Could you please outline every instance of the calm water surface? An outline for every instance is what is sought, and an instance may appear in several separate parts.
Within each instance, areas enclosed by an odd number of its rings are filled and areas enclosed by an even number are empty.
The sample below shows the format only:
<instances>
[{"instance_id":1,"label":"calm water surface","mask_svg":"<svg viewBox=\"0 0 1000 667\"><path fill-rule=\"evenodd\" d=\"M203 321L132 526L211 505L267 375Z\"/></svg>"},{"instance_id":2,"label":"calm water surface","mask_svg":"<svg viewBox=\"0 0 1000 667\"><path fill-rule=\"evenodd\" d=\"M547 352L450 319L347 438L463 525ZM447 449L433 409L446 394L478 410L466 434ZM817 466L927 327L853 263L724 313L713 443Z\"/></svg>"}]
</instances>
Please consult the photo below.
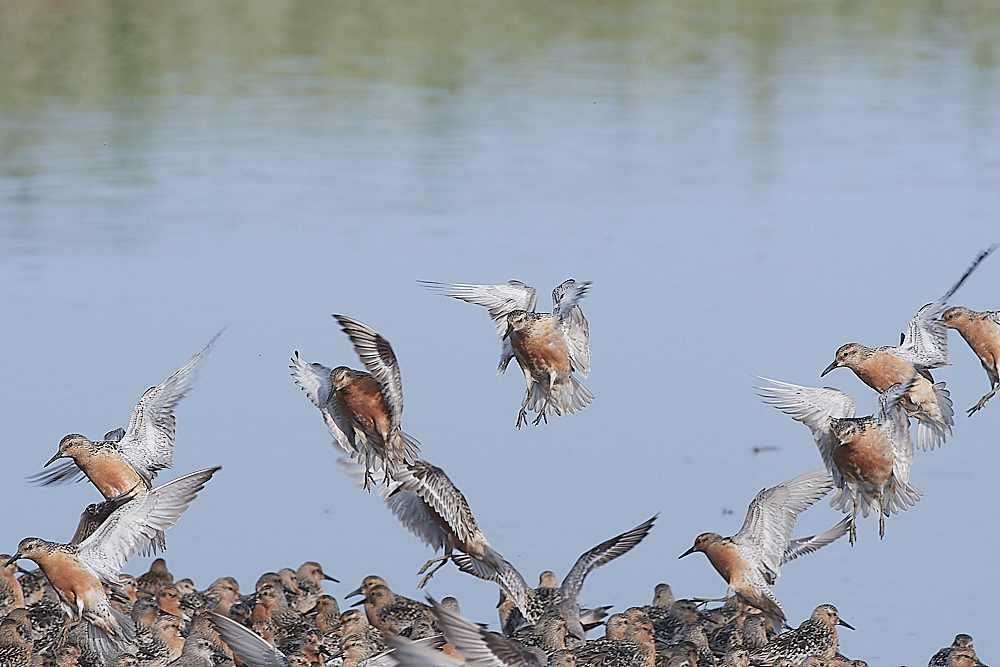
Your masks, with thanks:
<instances>
[{"instance_id":1,"label":"calm water surface","mask_svg":"<svg viewBox=\"0 0 1000 667\"><path fill-rule=\"evenodd\" d=\"M647 604L656 582L669 582L679 597L723 595L726 586L701 555L677 561L701 531L736 532L755 492L822 465L808 431L755 397L753 375L845 389L870 413L876 396L845 370L817 377L845 341L892 345L916 309L945 291L982 247L1000 239L1000 11L992 2L427 2L145 3L92 1L81 5L0 3L0 435L5 514L0 526L0 551L11 552L24 535L66 540L96 491L88 485L40 489L25 483L71 431L95 437L126 423L135 400L228 324L197 385L179 407L175 469L159 480L215 464L224 467L170 534L169 568L202 586L231 574L249 591L259 573L315 559L344 583L327 589L340 599L366 574L379 573L398 591L415 598L416 570L432 554L401 527L376 498L349 486L319 415L287 374L292 351L328 365L357 362L330 314L343 312L369 323L390 339L400 360L406 395L405 427L465 493L490 541L532 582L543 568L565 574L581 552L659 512L657 526L642 546L588 578L583 604ZM1000 661L995 614L998 486L1000 402L967 420L962 412L988 389L988 380L964 342L952 335L952 367L941 370L957 407L955 435L940 451L918 453L910 480L926 494L914 509L889 519L882 542L872 519L862 523L855 548L843 541L788 566L775 591L795 625L819 603L832 602L858 631L841 633L842 652L875 664L920 665L961 631L972 634L984 663ZM420 290L416 279L467 282L527 281L544 294L567 276L594 281L583 306L591 324L593 406L539 428L513 428L524 382L517 371L494 377L499 344L484 310ZM436 597L455 594L469 618L494 623L496 588L446 567L427 588ZM999 309L1000 259L991 258L954 300L975 309ZM801 517L799 535L824 530L840 517L822 502ZM140 574L148 562L137 558L125 569Z\"/></svg>"}]
</instances>

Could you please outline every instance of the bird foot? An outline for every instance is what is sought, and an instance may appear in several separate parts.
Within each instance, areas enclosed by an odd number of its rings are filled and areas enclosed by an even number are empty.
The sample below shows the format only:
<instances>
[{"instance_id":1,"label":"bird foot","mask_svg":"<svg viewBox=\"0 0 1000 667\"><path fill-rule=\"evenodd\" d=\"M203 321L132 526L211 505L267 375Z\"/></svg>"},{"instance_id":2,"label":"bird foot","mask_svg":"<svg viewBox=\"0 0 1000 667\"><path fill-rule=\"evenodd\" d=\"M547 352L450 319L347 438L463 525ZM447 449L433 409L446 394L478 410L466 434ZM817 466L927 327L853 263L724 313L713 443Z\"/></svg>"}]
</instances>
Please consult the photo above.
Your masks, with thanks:
<instances>
[{"instance_id":1,"label":"bird foot","mask_svg":"<svg viewBox=\"0 0 1000 667\"><path fill-rule=\"evenodd\" d=\"M547 425L547 419L546 410L543 409L533 421L532 424L536 426L540 424L543 419Z\"/></svg>"},{"instance_id":2,"label":"bird foot","mask_svg":"<svg viewBox=\"0 0 1000 667\"><path fill-rule=\"evenodd\" d=\"M971 408L967 410L967 415L970 417L976 412L984 407L985 403L995 394L1000 385L997 387L993 388L989 393L982 397L978 403Z\"/></svg>"}]
</instances>

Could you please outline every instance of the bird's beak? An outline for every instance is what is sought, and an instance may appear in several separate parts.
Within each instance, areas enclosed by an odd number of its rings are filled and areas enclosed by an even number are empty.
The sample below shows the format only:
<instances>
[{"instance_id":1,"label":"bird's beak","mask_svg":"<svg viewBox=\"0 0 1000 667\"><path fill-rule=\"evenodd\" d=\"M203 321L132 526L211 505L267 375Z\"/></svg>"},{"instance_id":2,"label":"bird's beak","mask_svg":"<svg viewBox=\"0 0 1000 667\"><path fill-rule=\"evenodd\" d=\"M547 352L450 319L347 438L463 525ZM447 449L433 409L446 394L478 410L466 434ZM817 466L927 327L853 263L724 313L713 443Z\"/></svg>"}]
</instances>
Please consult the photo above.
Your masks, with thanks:
<instances>
[{"instance_id":1,"label":"bird's beak","mask_svg":"<svg viewBox=\"0 0 1000 667\"><path fill-rule=\"evenodd\" d=\"M43 467L47 467L53 463L57 460L63 457L62 453L61 452L57 452Z\"/></svg>"},{"instance_id":2,"label":"bird's beak","mask_svg":"<svg viewBox=\"0 0 1000 667\"><path fill-rule=\"evenodd\" d=\"M691 548L684 553L679 556L678 559L682 558L695 552L696 550L694 546L691 547Z\"/></svg>"},{"instance_id":3,"label":"bird's beak","mask_svg":"<svg viewBox=\"0 0 1000 667\"><path fill-rule=\"evenodd\" d=\"M367 600L367 597L365 597L349 606L354 607L355 607L363 605Z\"/></svg>"},{"instance_id":4,"label":"bird's beak","mask_svg":"<svg viewBox=\"0 0 1000 667\"><path fill-rule=\"evenodd\" d=\"M844 621L840 619L838 619L838 625L841 625L849 629L854 630L856 629Z\"/></svg>"},{"instance_id":5,"label":"bird's beak","mask_svg":"<svg viewBox=\"0 0 1000 667\"><path fill-rule=\"evenodd\" d=\"M324 655L328 657L332 657L332 655L325 645L322 644L321 643L317 649L317 653Z\"/></svg>"},{"instance_id":6,"label":"bird's beak","mask_svg":"<svg viewBox=\"0 0 1000 667\"><path fill-rule=\"evenodd\" d=\"M363 593L363 586L362 586L345 596L345 599L353 597L358 595L362 595Z\"/></svg>"},{"instance_id":7,"label":"bird's beak","mask_svg":"<svg viewBox=\"0 0 1000 667\"><path fill-rule=\"evenodd\" d=\"M22 574L29 574L30 571L26 570L23 568L19 566L17 568L17 572L21 573Z\"/></svg>"},{"instance_id":8,"label":"bird's beak","mask_svg":"<svg viewBox=\"0 0 1000 667\"><path fill-rule=\"evenodd\" d=\"M508 323L508 327L506 331L502 337L502 340L506 340L510 335L512 332L513 328Z\"/></svg>"},{"instance_id":9,"label":"bird's beak","mask_svg":"<svg viewBox=\"0 0 1000 667\"><path fill-rule=\"evenodd\" d=\"M19 551L6 562L4 563L3 567L5 568L19 560L22 556Z\"/></svg>"},{"instance_id":10,"label":"bird's beak","mask_svg":"<svg viewBox=\"0 0 1000 667\"><path fill-rule=\"evenodd\" d=\"M336 579L324 573L322 576L323 579L335 582L336 583L341 583Z\"/></svg>"},{"instance_id":11,"label":"bird's beak","mask_svg":"<svg viewBox=\"0 0 1000 667\"><path fill-rule=\"evenodd\" d=\"M831 371L839 367L839 363L836 359L821 373L820 377L824 376Z\"/></svg>"}]
</instances>

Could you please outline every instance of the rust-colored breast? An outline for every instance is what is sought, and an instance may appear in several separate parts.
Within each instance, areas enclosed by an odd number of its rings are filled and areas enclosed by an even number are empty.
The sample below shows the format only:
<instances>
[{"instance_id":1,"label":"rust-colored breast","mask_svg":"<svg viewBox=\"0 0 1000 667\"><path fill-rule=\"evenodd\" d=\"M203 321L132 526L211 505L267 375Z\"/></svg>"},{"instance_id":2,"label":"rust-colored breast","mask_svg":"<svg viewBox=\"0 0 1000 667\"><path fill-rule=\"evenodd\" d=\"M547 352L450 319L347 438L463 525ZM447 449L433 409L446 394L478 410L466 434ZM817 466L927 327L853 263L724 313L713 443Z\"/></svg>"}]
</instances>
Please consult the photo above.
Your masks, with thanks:
<instances>
[{"instance_id":1,"label":"rust-colored breast","mask_svg":"<svg viewBox=\"0 0 1000 667\"><path fill-rule=\"evenodd\" d=\"M872 483L883 488L891 477L894 458L890 441L876 428L868 428L850 442L846 442L834 449L833 455L834 463L846 478L857 483Z\"/></svg>"},{"instance_id":2,"label":"rust-colored breast","mask_svg":"<svg viewBox=\"0 0 1000 667\"><path fill-rule=\"evenodd\" d=\"M511 345L520 364L528 369L533 377L547 379L550 372L554 372L559 378L567 378L572 368L565 339L555 319L545 318L533 323L529 333L515 332L511 333Z\"/></svg>"},{"instance_id":3,"label":"rust-colored breast","mask_svg":"<svg viewBox=\"0 0 1000 667\"><path fill-rule=\"evenodd\" d=\"M372 378L362 378L336 392L338 403L344 413L367 433L372 434L387 434L391 429L391 421L390 412L377 382Z\"/></svg>"},{"instance_id":4,"label":"rust-colored breast","mask_svg":"<svg viewBox=\"0 0 1000 667\"><path fill-rule=\"evenodd\" d=\"M123 495L137 487L141 490L149 489L141 478L116 452L102 451L91 456L85 461L77 463L106 499L112 499Z\"/></svg>"},{"instance_id":5,"label":"rust-colored breast","mask_svg":"<svg viewBox=\"0 0 1000 667\"><path fill-rule=\"evenodd\" d=\"M1000 358L1000 326L989 320L981 318L975 318L960 332L972 349L979 357L984 366L991 368L997 368L997 363Z\"/></svg>"},{"instance_id":6,"label":"rust-colored breast","mask_svg":"<svg viewBox=\"0 0 1000 667\"><path fill-rule=\"evenodd\" d=\"M49 581L63 599L70 606L75 609L79 598L85 602L95 595L104 597L103 588L99 580L90 573L69 554L59 551L55 551L48 554L38 562Z\"/></svg>"},{"instance_id":7,"label":"rust-colored breast","mask_svg":"<svg viewBox=\"0 0 1000 667\"><path fill-rule=\"evenodd\" d=\"M730 584L743 579L743 572L748 566L745 561L732 544L725 542L717 542L706 547L705 552L711 563L724 579Z\"/></svg>"},{"instance_id":8,"label":"rust-colored breast","mask_svg":"<svg viewBox=\"0 0 1000 667\"><path fill-rule=\"evenodd\" d=\"M908 381L916 371L912 364L884 350L876 350L871 357L862 361L855 372L861 380L877 391L883 392L893 385Z\"/></svg>"}]
</instances>

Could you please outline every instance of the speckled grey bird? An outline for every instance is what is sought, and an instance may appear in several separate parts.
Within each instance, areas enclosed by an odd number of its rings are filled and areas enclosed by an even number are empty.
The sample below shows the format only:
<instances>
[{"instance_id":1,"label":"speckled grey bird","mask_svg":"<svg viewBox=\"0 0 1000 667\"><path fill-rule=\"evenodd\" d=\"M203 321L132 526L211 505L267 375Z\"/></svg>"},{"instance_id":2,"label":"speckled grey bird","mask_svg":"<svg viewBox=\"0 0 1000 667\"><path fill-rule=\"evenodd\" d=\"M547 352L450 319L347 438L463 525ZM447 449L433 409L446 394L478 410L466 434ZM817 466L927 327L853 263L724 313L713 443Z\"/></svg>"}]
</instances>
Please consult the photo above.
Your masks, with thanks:
<instances>
[{"instance_id":1,"label":"speckled grey bird","mask_svg":"<svg viewBox=\"0 0 1000 667\"><path fill-rule=\"evenodd\" d=\"M433 611L426 605L395 594L386 585L376 585L369 589L363 602L367 618L372 626L387 634L398 635L414 638L414 628L423 621L432 622L434 618Z\"/></svg>"},{"instance_id":2,"label":"speckled grey bird","mask_svg":"<svg viewBox=\"0 0 1000 667\"><path fill-rule=\"evenodd\" d=\"M455 554L452 559L461 570L483 579L494 581L514 604L527 622L534 624L542 614L557 607L569 625L570 633L582 639L585 635L580 619L580 611L577 598L587 575L595 569L626 553L642 541L652 528L657 516L650 519L623 533L603 542L580 556L557 590L547 585L544 575L537 590L529 588L520 574L509 562L503 560L500 572L493 576L480 562L465 554ZM555 575L549 572L551 584L555 584Z\"/></svg>"},{"instance_id":3,"label":"speckled grey bird","mask_svg":"<svg viewBox=\"0 0 1000 667\"><path fill-rule=\"evenodd\" d=\"M179 658L183 649L185 640L183 636L185 623L180 617L165 615L157 619L150 633L137 632L138 639L135 654L138 661L139 667L164 667L169 663Z\"/></svg>"},{"instance_id":4,"label":"speckled grey bird","mask_svg":"<svg viewBox=\"0 0 1000 667\"><path fill-rule=\"evenodd\" d=\"M951 435L951 428L954 424L952 403L944 383L934 384L930 369L950 365L947 348L947 329L941 318L947 302L978 266L998 246L994 245L978 255L972 264L955 284L938 300L921 308L910 321L898 347L882 347L874 349L855 343L844 344L836 351L835 360L822 372L821 376L839 367L849 367L860 379L878 392L885 393L892 385L904 383L917 375L903 403L908 415L918 420L915 444L923 450L932 449L941 444Z\"/></svg>"},{"instance_id":5,"label":"speckled grey bird","mask_svg":"<svg viewBox=\"0 0 1000 667\"><path fill-rule=\"evenodd\" d=\"M479 562L474 574L489 581L495 581L503 567L503 557L493 549L478 526L465 497L441 468L421 460L397 470L392 481L379 490L379 494L396 517L410 532L436 551L443 550L445 555L427 561L419 571L418 575L427 571L435 562L439 564L427 573L419 583L418 588L424 587L436 571L445 565L457 549ZM348 475L360 479L364 476L363 468L347 459L340 459Z\"/></svg>"},{"instance_id":6,"label":"speckled grey bird","mask_svg":"<svg viewBox=\"0 0 1000 667\"><path fill-rule=\"evenodd\" d=\"M973 639L970 635L964 634L957 634L951 646L943 648L934 654L928 663L928 667L946 667L952 653L960 649L973 649ZM982 664L976 657L976 661L980 666ZM973 650L973 656L975 655Z\"/></svg>"},{"instance_id":7,"label":"speckled grey bird","mask_svg":"<svg viewBox=\"0 0 1000 667\"><path fill-rule=\"evenodd\" d=\"M215 652L215 648L213 642L207 637L200 635L191 635L186 639L180 656L175 660L167 664L171 667L214 667L213 656Z\"/></svg>"},{"instance_id":8,"label":"speckled grey bird","mask_svg":"<svg viewBox=\"0 0 1000 667\"><path fill-rule=\"evenodd\" d=\"M375 472L382 470L384 481L391 479L391 473L405 464L415 462L419 453L419 442L401 430L400 423L403 406L403 398L400 369L395 355L388 341L368 326L356 320L340 315L334 315L353 344L368 373L342 366L332 369L300 359L296 351L291 368L294 380L321 411L328 429L340 447L366 468L365 488L369 488Z\"/></svg>"},{"instance_id":9,"label":"speckled grey bird","mask_svg":"<svg viewBox=\"0 0 1000 667\"><path fill-rule=\"evenodd\" d=\"M138 577L136 581L139 597L148 597L155 598L156 594L163 588L173 585L173 577L169 571L164 558L157 558L151 563L148 571Z\"/></svg>"},{"instance_id":10,"label":"speckled grey bird","mask_svg":"<svg viewBox=\"0 0 1000 667\"><path fill-rule=\"evenodd\" d=\"M308 619L303 615L290 607L282 589L277 585L267 583L262 585L256 593L254 610L251 617L251 621L268 620L275 625L277 633L276 644L281 645L298 640L301 636L310 626Z\"/></svg>"},{"instance_id":11,"label":"speckled grey bird","mask_svg":"<svg viewBox=\"0 0 1000 667\"><path fill-rule=\"evenodd\" d=\"M32 643L29 637L24 636L18 623L15 619L5 618L0 621L0 667L29 667L32 653Z\"/></svg>"},{"instance_id":12,"label":"speckled grey bird","mask_svg":"<svg viewBox=\"0 0 1000 667\"><path fill-rule=\"evenodd\" d=\"M299 588L302 593L302 598L295 607L298 612L307 613L314 608L319 598L324 595L323 580L339 583L339 581L325 573L321 565L314 561L307 561L300 566L296 572L296 576Z\"/></svg>"},{"instance_id":13,"label":"speckled grey bird","mask_svg":"<svg viewBox=\"0 0 1000 667\"><path fill-rule=\"evenodd\" d=\"M25 603L22 586L15 575L19 569L16 562L10 562L10 554L0 554L0 617L5 616L10 610L24 607Z\"/></svg>"},{"instance_id":14,"label":"speckled grey bird","mask_svg":"<svg viewBox=\"0 0 1000 667\"><path fill-rule=\"evenodd\" d=\"M665 616L661 616L653 622L654 626L654 639L658 645L669 646L675 645L682 640L684 630L688 624L698 621L698 605L694 600L682 599L674 602Z\"/></svg>"},{"instance_id":15,"label":"speckled grey bird","mask_svg":"<svg viewBox=\"0 0 1000 667\"><path fill-rule=\"evenodd\" d=\"M991 384L991 390L986 394L971 408L967 410L968 417L982 409L987 401L991 399L1000 387L1000 311L992 311L976 312L964 307L952 307L943 313L942 320L948 328L957 330L980 360Z\"/></svg>"},{"instance_id":16,"label":"speckled grey bird","mask_svg":"<svg viewBox=\"0 0 1000 667\"><path fill-rule=\"evenodd\" d=\"M856 538L856 519L859 513L866 518L872 511L879 516L880 536L884 536L884 520L890 513L897 514L915 504L923 493L907 482L914 454L909 432L909 422L900 401L913 381L911 377L907 382L889 387L879 398L878 415L854 418L855 400L847 394L832 388L811 388L769 380L775 386L758 388L765 402L773 405L809 427L837 491L831 500L831 506L851 515L850 540L853 545Z\"/></svg>"},{"instance_id":17,"label":"speckled grey bird","mask_svg":"<svg viewBox=\"0 0 1000 667\"><path fill-rule=\"evenodd\" d=\"M516 358L525 376L527 388L518 416L517 427L527 423L526 410L536 412L535 426L549 414L560 415L575 413L592 403L594 395L575 378L574 372L586 378L590 370L589 326L577 302L586 294L590 282L578 283L570 278L552 291L553 309L551 314L534 312L538 291L524 283L512 281L505 285L483 285L455 284L419 281L423 286L442 294L487 307L502 340L502 353L497 374L505 371L511 359Z\"/></svg>"},{"instance_id":18,"label":"speckled grey bird","mask_svg":"<svg viewBox=\"0 0 1000 667\"><path fill-rule=\"evenodd\" d=\"M770 588L778 579L780 566L803 554L808 553L843 536L847 531L847 523L843 521L821 535L795 540L790 540L798 515L833 489L833 480L825 469L819 469L799 476L769 489L762 490L750 504L743 527L736 535L724 538L716 533L703 533L697 537L691 549L680 555L680 559L697 551L705 553L712 565L728 583L727 595L735 593L740 601L764 611L776 632L785 624L785 615Z\"/></svg>"},{"instance_id":19,"label":"speckled grey bird","mask_svg":"<svg viewBox=\"0 0 1000 667\"><path fill-rule=\"evenodd\" d=\"M756 667L771 667L784 660L794 667L798 667L805 664L807 660L813 658L823 661L830 659L836 654L839 642L836 626L840 625L853 630L852 626L840 619L836 608L828 603L815 608L808 620L802 622L798 628L776 636L765 646L750 652L750 663Z\"/></svg>"}]
</instances>

